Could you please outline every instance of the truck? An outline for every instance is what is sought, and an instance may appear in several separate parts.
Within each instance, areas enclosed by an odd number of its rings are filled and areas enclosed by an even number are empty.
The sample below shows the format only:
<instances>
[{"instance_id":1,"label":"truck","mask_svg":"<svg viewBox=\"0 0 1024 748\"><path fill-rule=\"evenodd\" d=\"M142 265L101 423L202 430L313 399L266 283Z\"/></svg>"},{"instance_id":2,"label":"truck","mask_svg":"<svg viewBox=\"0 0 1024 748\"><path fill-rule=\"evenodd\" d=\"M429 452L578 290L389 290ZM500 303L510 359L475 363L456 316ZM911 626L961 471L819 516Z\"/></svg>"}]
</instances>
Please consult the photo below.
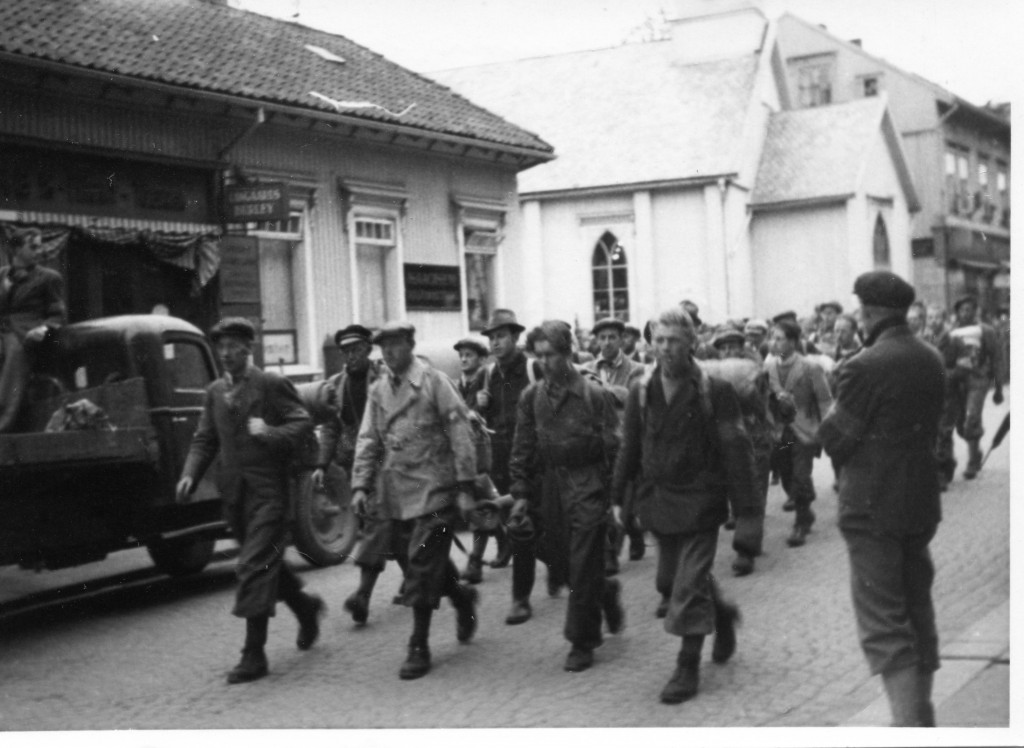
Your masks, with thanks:
<instances>
[{"instance_id":1,"label":"truck","mask_svg":"<svg viewBox=\"0 0 1024 748\"><path fill-rule=\"evenodd\" d=\"M0 434L0 564L33 569L57 569L101 560L112 552L145 546L158 570L177 576L198 573L212 560L216 540L230 537L217 487L217 463L202 478L190 504L175 503L175 488L203 408L206 387L219 375L217 361L202 331L182 319L161 315L125 315L81 322L61 327L37 354L17 433ZM314 443L299 450L290 473L294 544L302 555L317 566L339 563L347 557L356 539L357 523L350 510L348 480L342 469L334 467L329 471L324 492L315 489L311 476L316 449ZM97 418L75 418L86 409Z\"/></svg>"}]
</instances>

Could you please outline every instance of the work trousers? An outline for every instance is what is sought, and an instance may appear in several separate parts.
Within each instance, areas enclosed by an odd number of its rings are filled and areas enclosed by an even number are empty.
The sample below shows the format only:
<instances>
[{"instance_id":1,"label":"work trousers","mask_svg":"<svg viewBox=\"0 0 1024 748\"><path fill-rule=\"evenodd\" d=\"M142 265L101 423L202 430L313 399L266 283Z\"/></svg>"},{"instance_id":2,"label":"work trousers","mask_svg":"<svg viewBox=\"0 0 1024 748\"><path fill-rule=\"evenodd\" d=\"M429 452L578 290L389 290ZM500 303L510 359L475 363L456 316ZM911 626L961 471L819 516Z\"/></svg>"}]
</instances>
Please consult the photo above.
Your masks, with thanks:
<instances>
[{"instance_id":1,"label":"work trousers","mask_svg":"<svg viewBox=\"0 0 1024 748\"><path fill-rule=\"evenodd\" d=\"M669 605L664 625L665 631L676 636L707 635L715 632L715 608L720 596L712 571L717 548L718 532L717 528L703 532L665 534L653 531L659 546L658 563L655 582L657 591L664 597L668 597Z\"/></svg>"},{"instance_id":2,"label":"work trousers","mask_svg":"<svg viewBox=\"0 0 1024 748\"><path fill-rule=\"evenodd\" d=\"M986 377L971 375L958 376L947 378L945 401L941 421L936 455L941 470L951 479L956 466L953 438L954 431L965 441L977 443L984 434L982 419L983 409L991 381Z\"/></svg>"},{"instance_id":3,"label":"work trousers","mask_svg":"<svg viewBox=\"0 0 1024 748\"><path fill-rule=\"evenodd\" d=\"M766 449L754 454L754 486L753 495L755 503L747 512L736 518L733 540L733 548L738 553L751 556L758 556L762 554L765 515L771 463L771 449Z\"/></svg>"},{"instance_id":4,"label":"work trousers","mask_svg":"<svg viewBox=\"0 0 1024 748\"><path fill-rule=\"evenodd\" d=\"M371 497L369 511L361 520L361 536L358 548L353 555L353 563L363 568L380 573L384 570L387 560L396 558L394 544L392 540L393 530L392 520L381 516Z\"/></svg>"},{"instance_id":5,"label":"work trousers","mask_svg":"<svg viewBox=\"0 0 1024 748\"><path fill-rule=\"evenodd\" d=\"M816 497L813 481L813 461L819 455L820 449L817 445L808 445L794 437L783 439L779 446L779 466L782 485L789 499L793 501L796 507L795 524L809 529L814 521L814 515L810 507Z\"/></svg>"},{"instance_id":6,"label":"work trousers","mask_svg":"<svg viewBox=\"0 0 1024 748\"><path fill-rule=\"evenodd\" d=\"M877 534L867 527L841 526L850 559L852 598L861 645L872 673L877 674L915 666L922 671L933 671L939 668L938 638L931 594L934 569L928 546L935 531L904 537Z\"/></svg>"},{"instance_id":7,"label":"work trousers","mask_svg":"<svg viewBox=\"0 0 1024 748\"><path fill-rule=\"evenodd\" d=\"M30 374L30 361L20 338L13 332L0 333L0 433L10 433L15 426L22 405Z\"/></svg>"},{"instance_id":8,"label":"work trousers","mask_svg":"<svg viewBox=\"0 0 1024 748\"><path fill-rule=\"evenodd\" d=\"M225 516L240 546L236 566L238 585L233 615L244 618L275 615L275 604L278 599L293 604L301 593L302 582L284 561L284 552L289 540L288 521L284 497L255 492L246 489L241 497L225 504Z\"/></svg>"},{"instance_id":9,"label":"work trousers","mask_svg":"<svg viewBox=\"0 0 1024 748\"><path fill-rule=\"evenodd\" d=\"M456 602L462 602L458 571L450 557L454 533L453 528L458 512L453 506L427 515L407 520L391 520L391 551L399 561L406 560L402 592L403 602L406 606L437 608L442 597L449 596Z\"/></svg>"}]
</instances>

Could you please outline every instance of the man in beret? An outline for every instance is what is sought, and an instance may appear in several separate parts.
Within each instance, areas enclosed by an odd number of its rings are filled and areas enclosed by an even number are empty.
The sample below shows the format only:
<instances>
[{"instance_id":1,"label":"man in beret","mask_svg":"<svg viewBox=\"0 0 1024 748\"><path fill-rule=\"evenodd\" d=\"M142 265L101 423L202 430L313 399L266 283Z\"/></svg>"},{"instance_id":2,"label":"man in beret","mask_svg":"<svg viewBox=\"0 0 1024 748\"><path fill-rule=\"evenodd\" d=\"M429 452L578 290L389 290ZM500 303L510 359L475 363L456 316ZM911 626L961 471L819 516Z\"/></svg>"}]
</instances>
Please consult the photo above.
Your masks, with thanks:
<instances>
[{"instance_id":1,"label":"man in beret","mask_svg":"<svg viewBox=\"0 0 1024 748\"><path fill-rule=\"evenodd\" d=\"M853 602L861 645L872 673L882 675L895 726L935 726L931 697L933 673L939 666L938 640L931 594L934 570L928 547L940 519L940 495L934 450L944 396L943 364L934 349L913 335L906 323L906 311L914 299L914 288L890 271L874 271L861 275L855 282L866 337L864 350L843 363L837 374L836 401L820 427L821 443L839 467L839 524L850 558Z\"/></svg>"},{"instance_id":2,"label":"man in beret","mask_svg":"<svg viewBox=\"0 0 1024 748\"><path fill-rule=\"evenodd\" d=\"M593 374L615 398L617 416L621 419L630 385L641 378L645 370L643 364L631 360L622 352L622 339L626 324L617 318L603 318L594 325L593 332L598 344L598 358L583 365L583 370ZM619 569L619 557L626 534L630 538L629 557L632 561L641 559L645 551L644 534L636 524L632 511L632 501L626 500L626 510L623 515L623 528L614 523L610 524L606 563L606 572L613 576Z\"/></svg>"},{"instance_id":3,"label":"man in beret","mask_svg":"<svg viewBox=\"0 0 1024 748\"><path fill-rule=\"evenodd\" d=\"M413 610L413 630L408 647L408 655L398 674L404 681L421 677L431 670L431 655L428 643L431 620L443 597L448 597L456 611L456 636L461 643L470 641L477 627L476 590L460 584L458 572L450 556L455 521L460 514L467 520L474 507L473 488L476 471L476 454L470 429L468 409L448 377L414 356L415 328L404 322L388 322L372 339L380 345L388 373L372 384L357 441L352 484L352 507L357 516L365 513L369 494L377 487L376 499L384 516L391 517L393 552L404 561L403 602Z\"/></svg>"},{"instance_id":4,"label":"man in beret","mask_svg":"<svg viewBox=\"0 0 1024 748\"><path fill-rule=\"evenodd\" d=\"M328 468L332 462L342 468L351 477L357 437L367 401L369 388L381 375L382 366L370 360L372 350L371 331L362 325L352 324L336 332L334 339L342 354L343 368L326 382L332 407L327 418L321 422L321 436L316 469L313 474L313 482L322 491ZM357 625L367 622L370 600L377 581L391 555L390 520L378 516L371 507L362 519L359 547L353 556L353 563L360 568L360 580L357 590L347 597L343 606Z\"/></svg>"},{"instance_id":5,"label":"man in beret","mask_svg":"<svg viewBox=\"0 0 1024 748\"><path fill-rule=\"evenodd\" d=\"M453 347L459 353L460 365L460 376L456 383L459 392L469 408L474 412L477 407L477 393L485 386L485 374L484 363L489 353L488 340L475 336L469 336L459 340ZM496 569L507 566L511 559L511 549L501 524L492 532L474 529L472 549L467 560L467 565L460 578L472 585L482 582L483 556L492 533L498 538L498 557L493 564ZM473 415L479 420L483 416Z\"/></svg>"},{"instance_id":6,"label":"man in beret","mask_svg":"<svg viewBox=\"0 0 1024 748\"><path fill-rule=\"evenodd\" d=\"M209 332L225 374L208 386L204 408L177 486L177 501L185 504L219 451L222 458L219 479L226 519L240 545L236 570L239 582L233 614L246 620L246 635L240 663L227 675L229 684L258 680L269 672L265 649L269 618L275 614L275 602L282 599L298 618L300 627L296 643L300 650L309 649L319 636L319 618L326 610L321 598L301 592L302 584L283 558L288 541L289 505L289 467L296 449L312 430L312 423L292 383L281 375L256 368L249 362L256 331L246 318L232 317L223 319Z\"/></svg>"},{"instance_id":7,"label":"man in beret","mask_svg":"<svg viewBox=\"0 0 1024 748\"><path fill-rule=\"evenodd\" d=\"M954 306L955 323L938 341L938 348L943 357L948 382L946 407L940 429L939 452L940 467L946 484L952 480L957 465L953 453L953 430L967 442L969 458L963 476L967 479L973 479L981 469L982 455L980 440L984 433L982 412L989 389L994 386L993 402L999 406L1003 401L1002 382L996 375L1001 365L1001 350L995 328L977 319L978 303L976 297L968 295L957 300Z\"/></svg>"}]
</instances>

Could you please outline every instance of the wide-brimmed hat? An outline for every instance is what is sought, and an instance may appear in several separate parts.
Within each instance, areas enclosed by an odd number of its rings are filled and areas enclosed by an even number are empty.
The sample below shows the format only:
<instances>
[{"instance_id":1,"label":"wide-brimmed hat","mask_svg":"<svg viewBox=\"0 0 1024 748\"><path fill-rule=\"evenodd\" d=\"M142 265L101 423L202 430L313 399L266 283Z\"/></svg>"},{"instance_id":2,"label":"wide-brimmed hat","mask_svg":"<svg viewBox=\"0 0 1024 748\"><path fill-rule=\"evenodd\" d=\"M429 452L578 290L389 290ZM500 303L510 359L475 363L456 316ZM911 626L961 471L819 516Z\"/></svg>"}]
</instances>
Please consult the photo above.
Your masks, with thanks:
<instances>
[{"instance_id":1,"label":"wide-brimmed hat","mask_svg":"<svg viewBox=\"0 0 1024 748\"><path fill-rule=\"evenodd\" d=\"M459 340L453 347L457 352L464 348L475 351L479 356L486 357L489 353L489 347L486 340L476 336L469 336Z\"/></svg>"},{"instance_id":2,"label":"wide-brimmed hat","mask_svg":"<svg viewBox=\"0 0 1024 748\"><path fill-rule=\"evenodd\" d=\"M374 344L378 344L387 339L397 337L406 337L412 340L415 335L415 327L410 323L398 321L389 321L373 336L372 341Z\"/></svg>"},{"instance_id":3,"label":"wide-brimmed hat","mask_svg":"<svg viewBox=\"0 0 1024 748\"><path fill-rule=\"evenodd\" d=\"M512 310L506 309L495 309L488 323L486 328L482 331L484 335L488 335L497 330L503 327L507 327L514 333L523 331L527 328L517 322L516 315Z\"/></svg>"},{"instance_id":4,"label":"wide-brimmed hat","mask_svg":"<svg viewBox=\"0 0 1024 748\"><path fill-rule=\"evenodd\" d=\"M334 337L335 342L338 347L344 347L351 344L359 342L370 342L373 333L367 328L361 325L353 324L337 331Z\"/></svg>"},{"instance_id":5,"label":"wide-brimmed hat","mask_svg":"<svg viewBox=\"0 0 1024 748\"><path fill-rule=\"evenodd\" d=\"M249 319L242 317L225 317L215 324L209 333L210 340L215 343L224 337L232 337L244 340L251 343L256 339L255 327Z\"/></svg>"},{"instance_id":6,"label":"wide-brimmed hat","mask_svg":"<svg viewBox=\"0 0 1024 748\"><path fill-rule=\"evenodd\" d=\"M616 329L621 336L625 331L625 323L617 318L608 317L601 319L595 323L591 331L592 334L596 336L602 329L612 328Z\"/></svg>"}]
</instances>

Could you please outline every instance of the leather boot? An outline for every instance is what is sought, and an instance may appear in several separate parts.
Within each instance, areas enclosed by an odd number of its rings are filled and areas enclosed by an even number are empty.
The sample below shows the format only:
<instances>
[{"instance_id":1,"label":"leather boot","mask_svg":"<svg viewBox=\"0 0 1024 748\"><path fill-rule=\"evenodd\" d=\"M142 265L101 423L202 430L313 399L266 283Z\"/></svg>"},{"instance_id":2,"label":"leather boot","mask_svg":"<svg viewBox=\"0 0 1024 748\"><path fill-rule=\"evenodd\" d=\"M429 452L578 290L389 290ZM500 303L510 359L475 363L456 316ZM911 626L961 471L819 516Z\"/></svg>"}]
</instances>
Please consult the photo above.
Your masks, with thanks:
<instances>
[{"instance_id":1,"label":"leather boot","mask_svg":"<svg viewBox=\"0 0 1024 748\"><path fill-rule=\"evenodd\" d=\"M466 643L471 640L477 628L477 606L479 595L476 589L472 587L460 585L460 601L455 605L457 614L457 640L461 643Z\"/></svg>"},{"instance_id":2,"label":"leather boot","mask_svg":"<svg viewBox=\"0 0 1024 748\"><path fill-rule=\"evenodd\" d=\"M921 726L919 672L916 665L882 673L883 682L892 714L892 727L910 727Z\"/></svg>"},{"instance_id":3,"label":"leather boot","mask_svg":"<svg viewBox=\"0 0 1024 748\"><path fill-rule=\"evenodd\" d=\"M528 598L513 601L510 611L506 618L505 623L508 625L515 625L523 623L529 620L532 616L532 609Z\"/></svg>"},{"instance_id":4,"label":"leather boot","mask_svg":"<svg viewBox=\"0 0 1024 748\"><path fill-rule=\"evenodd\" d=\"M264 649L267 639L269 619L266 615L246 618L246 638L241 660L227 675L227 683L234 684L254 681L268 675L268 664Z\"/></svg>"},{"instance_id":5,"label":"leather boot","mask_svg":"<svg viewBox=\"0 0 1024 748\"><path fill-rule=\"evenodd\" d=\"M716 610L715 617L715 634L713 642L712 657L713 662L720 664L727 662L733 655L736 649L736 637L735 628L740 619L740 613L737 606L717 599L715 605Z\"/></svg>"},{"instance_id":6,"label":"leather boot","mask_svg":"<svg viewBox=\"0 0 1024 748\"><path fill-rule=\"evenodd\" d=\"M603 614L610 634L618 634L624 628L625 620L625 613L621 601L621 584L619 579L605 579L605 585L602 603Z\"/></svg>"},{"instance_id":7,"label":"leather boot","mask_svg":"<svg viewBox=\"0 0 1024 748\"><path fill-rule=\"evenodd\" d=\"M684 636L683 641L683 646L677 658L677 666L672 676L662 691L660 697L661 703L672 704L681 703L695 696L699 688L700 653L704 636Z\"/></svg>"},{"instance_id":8,"label":"leather boot","mask_svg":"<svg viewBox=\"0 0 1024 748\"><path fill-rule=\"evenodd\" d=\"M467 566L461 576L462 580L470 584L479 584L482 580L482 568L483 564L481 558L474 556L470 556L467 563Z\"/></svg>"},{"instance_id":9,"label":"leather boot","mask_svg":"<svg viewBox=\"0 0 1024 748\"><path fill-rule=\"evenodd\" d=\"M968 464L964 472L964 479L974 479L981 469L982 457L982 453L978 439L972 439L967 441L969 455Z\"/></svg>"},{"instance_id":10,"label":"leather boot","mask_svg":"<svg viewBox=\"0 0 1024 748\"><path fill-rule=\"evenodd\" d=\"M665 618L669 609L670 597L666 595L663 595L656 609L655 614L656 618Z\"/></svg>"},{"instance_id":11,"label":"leather boot","mask_svg":"<svg viewBox=\"0 0 1024 748\"><path fill-rule=\"evenodd\" d=\"M426 644L418 644L410 641L406 660L401 667L399 675L400 679L407 680L417 679L427 674L431 668L431 658L429 648Z\"/></svg>"},{"instance_id":12,"label":"leather boot","mask_svg":"<svg viewBox=\"0 0 1024 748\"><path fill-rule=\"evenodd\" d=\"M304 651L310 649L320 636L320 618L326 615L327 607L323 600L318 595L305 595L306 599L302 606L296 613L300 626L296 641L297 649Z\"/></svg>"},{"instance_id":13,"label":"leather boot","mask_svg":"<svg viewBox=\"0 0 1024 748\"><path fill-rule=\"evenodd\" d=\"M930 670L924 671L919 670L918 677L918 694L919 726L926 727L936 727L936 721L934 707L932 701L932 692L934 672Z\"/></svg>"}]
</instances>

